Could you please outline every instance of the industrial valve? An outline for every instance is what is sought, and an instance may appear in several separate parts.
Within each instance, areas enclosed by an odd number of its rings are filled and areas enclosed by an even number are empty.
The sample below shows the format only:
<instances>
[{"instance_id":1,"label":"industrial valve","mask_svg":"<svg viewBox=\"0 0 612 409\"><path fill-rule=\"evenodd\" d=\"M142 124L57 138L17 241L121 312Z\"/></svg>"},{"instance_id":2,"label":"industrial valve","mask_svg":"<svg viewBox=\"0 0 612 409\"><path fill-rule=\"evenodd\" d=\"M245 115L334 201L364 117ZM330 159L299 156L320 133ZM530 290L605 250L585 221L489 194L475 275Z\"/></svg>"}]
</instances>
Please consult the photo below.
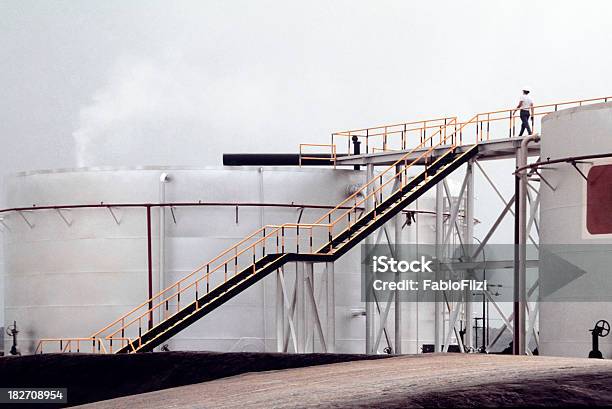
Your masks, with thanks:
<instances>
[{"instance_id":1,"label":"industrial valve","mask_svg":"<svg viewBox=\"0 0 612 409\"><path fill-rule=\"evenodd\" d=\"M13 338L12 346L10 350L10 354L13 355L21 355L21 354L17 345L17 335L19 332L18 327L17 329L16 321L14 321L13 325L6 328L6 331L7 335Z\"/></svg>"},{"instance_id":2,"label":"industrial valve","mask_svg":"<svg viewBox=\"0 0 612 409\"><path fill-rule=\"evenodd\" d=\"M610 330L610 324L605 320L599 320L595 325L593 329L589 330L592 334L592 349L589 354L589 358L603 359L603 356L598 346L599 342L599 337L605 337L609 334Z\"/></svg>"}]
</instances>

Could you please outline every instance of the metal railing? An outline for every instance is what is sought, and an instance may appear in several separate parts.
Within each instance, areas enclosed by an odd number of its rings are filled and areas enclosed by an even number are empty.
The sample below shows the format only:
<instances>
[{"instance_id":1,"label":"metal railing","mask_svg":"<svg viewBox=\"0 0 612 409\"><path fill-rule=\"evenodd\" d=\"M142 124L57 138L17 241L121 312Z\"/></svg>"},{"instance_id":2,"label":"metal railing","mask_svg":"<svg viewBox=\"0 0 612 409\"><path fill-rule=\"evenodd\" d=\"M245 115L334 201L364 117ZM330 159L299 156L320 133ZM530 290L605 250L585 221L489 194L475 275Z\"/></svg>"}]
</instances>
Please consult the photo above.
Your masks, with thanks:
<instances>
[{"instance_id":1,"label":"metal railing","mask_svg":"<svg viewBox=\"0 0 612 409\"><path fill-rule=\"evenodd\" d=\"M161 291L87 338L41 340L37 351L43 352L43 345L59 342L60 350L76 342L76 349L80 349L80 342L91 342L93 348L101 352L113 352L113 348L129 346L132 351L142 346L142 334L181 311L181 306L195 304L195 310L204 307L198 304L202 296L218 288L239 274L256 274L258 264L267 255L273 254L279 256L287 253L310 254L331 254L334 250L331 245L333 239L348 230L368 214L376 220L378 206L419 176L424 184L433 174L429 174L429 167L453 151L460 145L473 145L490 139L492 124L508 119L508 127L512 132L514 108L477 114L466 122L458 123L456 118L443 118L443 125L424 124L423 121L399 125L403 130L390 132L391 125L380 135L369 134L369 130L382 128L378 127L333 134L361 138L357 131L366 131L365 137L384 135L388 143L390 133L398 133L403 148L408 147L408 131L420 130L419 142L399 159L369 180L356 191L313 223L290 223L279 225L267 225L257 230L227 249L180 280ZM582 105L586 103L607 102L609 97L534 106L535 115L542 115L573 104ZM425 163L424 170L415 175L409 174L414 165ZM403 125L418 123L422 126L404 131ZM434 161L433 151L442 150ZM103 342L109 343L107 349ZM467 131L474 128L474 133Z\"/></svg>"},{"instance_id":2,"label":"metal railing","mask_svg":"<svg viewBox=\"0 0 612 409\"><path fill-rule=\"evenodd\" d=\"M329 244L336 232L348 228L361 217L356 216L368 199L378 203L383 202L390 192L390 183L397 174L391 172L391 166L364 185L359 190L314 223L290 223L279 225L267 225L255 231L208 262L202 265L186 276L142 303L92 335L88 340L106 340L109 352L129 344L131 349L142 347L142 336L145 332L179 312L183 306L195 303L196 310L203 307L198 304L202 296L209 293L241 273L252 274L256 272L256 264L268 254L303 253L312 254L323 251L329 251ZM454 137L446 132L445 126L426 138L405 155L401 187L408 181L408 168L429 154L437 147L448 143ZM424 152L415 160L407 162L408 154L429 145L429 149ZM360 201L355 199L360 193L364 196ZM386 181L385 176L394 176ZM351 198L356 200L349 205ZM362 193L371 188L371 192Z\"/></svg>"},{"instance_id":3,"label":"metal railing","mask_svg":"<svg viewBox=\"0 0 612 409\"><path fill-rule=\"evenodd\" d=\"M301 167L304 160L312 160L325 162L332 161L334 169L336 166L336 158L337 160L336 145L334 144L320 144L304 143L299 144L299 166ZM321 147L330 148L330 156L329 158L318 156L308 156L313 154L311 153L309 154L304 151L314 147L319 148ZM323 162L322 165L326 165Z\"/></svg>"},{"instance_id":4,"label":"metal railing","mask_svg":"<svg viewBox=\"0 0 612 409\"><path fill-rule=\"evenodd\" d=\"M508 138L519 136L519 131L521 127L521 123L517 108L510 109L506 109L480 113L471 118L466 124L472 126L475 133L470 135L475 136L478 142ZM612 97L602 97L589 99L565 101L557 103L538 105L532 106L533 114L530 118L530 122L532 133L536 133L539 126L536 119L545 115L562 109L612 101ZM463 128L459 133L459 142L461 145L464 132Z\"/></svg>"},{"instance_id":5,"label":"metal railing","mask_svg":"<svg viewBox=\"0 0 612 409\"><path fill-rule=\"evenodd\" d=\"M457 117L446 117L386 125L366 128L335 132L331 136L331 143L336 145L342 149L346 149L346 154L353 154L352 148L353 138L360 142L364 145L364 150L360 153L373 153L376 151L403 150L409 149L416 143L421 143L434 133L438 132L453 121L456 122Z\"/></svg>"},{"instance_id":6,"label":"metal railing","mask_svg":"<svg viewBox=\"0 0 612 409\"><path fill-rule=\"evenodd\" d=\"M79 353L83 352L97 354L113 353L112 347L107 350L105 343L108 343L108 340L101 338L87 337L89 338L46 338L40 340L34 354L50 353L54 352L59 353ZM125 339L126 343L132 344L131 340ZM133 345L131 350L135 351Z\"/></svg>"}]
</instances>

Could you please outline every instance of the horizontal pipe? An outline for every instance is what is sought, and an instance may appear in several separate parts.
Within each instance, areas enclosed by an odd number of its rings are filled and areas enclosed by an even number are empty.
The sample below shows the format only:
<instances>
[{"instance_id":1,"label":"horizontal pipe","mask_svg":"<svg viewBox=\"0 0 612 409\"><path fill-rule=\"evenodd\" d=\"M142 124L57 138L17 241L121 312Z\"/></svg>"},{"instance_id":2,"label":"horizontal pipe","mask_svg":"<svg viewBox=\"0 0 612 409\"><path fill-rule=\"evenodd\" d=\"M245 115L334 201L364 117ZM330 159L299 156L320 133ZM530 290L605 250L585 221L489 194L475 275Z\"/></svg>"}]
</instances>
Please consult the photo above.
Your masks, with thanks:
<instances>
[{"instance_id":1,"label":"horizontal pipe","mask_svg":"<svg viewBox=\"0 0 612 409\"><path fill-rule=\"evenodd\" d=\"M40 210L59 210L89 208L126 208L135 207L139 208L154 207L222 207L226 206L231 207L269 207L300 208L323 209L333 209L335 206L327 205L301 204L289 203L263 203L241 202L179 202L157 203L144 202L140 203L106 203L102 202L98 204L83 204L61 205L49 205L41 206L33 205L30 207L20 207L0 209L0 213Z\"/></svg>"},{"instance_id":2,"label":"horizontal pipe","mask_svg":"<svg viewBox=\"0 0 612 409\"><path fill-rule=\"evenodd\" d=\"M515 175L525 170L530 169L536 169L545 165L563 163L568 163L586 160L593 159L599 159L612 157L612 153L605 153L601 154L596 154L577 156L572 156L558 159L542 161L519 167L512 173Z\"/></svg>"},{"instance_id":3,"label":"horizontal pipe","mask_svg":"<svg viewBox=\"0 0 612 409\"><path fill-rule=\"evenodd\" d=\"M223 155L223 166L300 166L300 154L280 153L227 153ZM329 153L309 153L302 155L301 166L334 166L334 161ZM348 156L345 154L338 154L337 157Z\"/></svg>"},{"instance_id":4,"label":"horizontal pipe","mask_svg":"<svg viewBox=\"0 0 612 409\"><path fill-rule=\"evenodd\" d=\"M102 203L96 204L49 205L41 206L34 205L30 207L19 207L0 209L0 214L5 213L25 211L52 210L84 209L89 208L141 208L164 207L267 207L290 208L321 209L327 210L336 208L336 206L330 205L303 204L289 203L263 203L241 202L179 202L157 203ZM428 214L435 214L435 211L421 210L403 210L404 213ZM352 209L363 210L363 207L341 206L337 209Z\"/></svg>"}]
</instances>

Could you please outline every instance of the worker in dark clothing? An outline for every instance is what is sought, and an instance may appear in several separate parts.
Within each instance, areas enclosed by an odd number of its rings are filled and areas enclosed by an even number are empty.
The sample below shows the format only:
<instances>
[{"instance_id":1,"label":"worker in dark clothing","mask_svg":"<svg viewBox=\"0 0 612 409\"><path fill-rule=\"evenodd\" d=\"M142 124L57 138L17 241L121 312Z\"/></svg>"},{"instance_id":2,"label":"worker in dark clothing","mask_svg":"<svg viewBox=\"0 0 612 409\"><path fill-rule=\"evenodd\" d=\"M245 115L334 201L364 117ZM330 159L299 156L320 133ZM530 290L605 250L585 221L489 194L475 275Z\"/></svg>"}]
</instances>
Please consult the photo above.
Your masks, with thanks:
<instances>
[{"instance_id":1,"label":"worker in dark clothing","mask_svg":"<svg viewBox=\"0 0 612 409\"><path fill-rule=\"evenodd\" d=\"M520 109L521 129L519 135L521 137L526 129L529 135L533 134L529 123L529 119L533 116L533 102L529 96L530 91L530 87L523 87L523 93L521 96L519 103L513 113Z\"/></svg>"}]
</instances>

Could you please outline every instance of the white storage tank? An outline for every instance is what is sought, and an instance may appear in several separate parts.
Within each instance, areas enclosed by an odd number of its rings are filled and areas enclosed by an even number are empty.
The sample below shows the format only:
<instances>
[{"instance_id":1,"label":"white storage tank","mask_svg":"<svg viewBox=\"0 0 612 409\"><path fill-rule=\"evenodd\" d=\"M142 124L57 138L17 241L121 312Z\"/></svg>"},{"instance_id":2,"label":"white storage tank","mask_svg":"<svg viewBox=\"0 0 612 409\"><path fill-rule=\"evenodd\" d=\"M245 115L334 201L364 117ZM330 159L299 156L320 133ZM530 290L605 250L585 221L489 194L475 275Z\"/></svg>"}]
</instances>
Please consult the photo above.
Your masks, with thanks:
<instances>
[{"instance_id":1,"label":"white storage tank","mask_svg":"<svg viewBox=\"0 0 612 409\"><path fill-rule=\"evenodd\" d=\"M153 291L173 283L262 225L297 222L301 211L296 207L274 207L244 206L249 203L324 205L335 205L349 195L349 186L363 183L364 171L303 168L258 168L254 167L193 169L173 167L148 167L144 168L95 168L68 170L26 172L8 178L6 199L9 207L38 207L50 205L203 202L230 203L239 205L167 208L161 214L159 208L152 208ZM148 298L147 241L146 209L135 207L29 210L5 214L6 298L5 309L6 321L18 321L21 352L32 353L39 338L87 337ZM276 286L275 275L271 275L177 335L168 342L170 350L272 351L276 349L275 314ZM364 319L353 313L362 306L360 299L360 250L358 246L336 263L336 352L364 352ZM433 236L433 215L418 217L419 241L431 243ZM417 352L416 326L406 325L404 351ZM301 222L312 222L327 210L305 208L301 217ZM416 305L406 305L405 322L412 322ZM405 232L407 241L417 240L414 225ZM426 342L433 335L421 330L420 337ZM164 221L160 242L160 218ZM5 338L5 348L11 340Z\"/></svg>"},{"instance_id":2,"label":"white storage tank","mask_svg":"<svg viewBox=\"0 0 612 409\"><path fill-rule=\"evenodd\" d=\"M587 357L591 348L591 336L589 332L597 321L602 319L612 322L612 273L610 269L612 255L612 158L582 160L576 163L578 170L569 163L562 163L548 166L540 171L554 190L545 183L541 183L541 225L540 238L542 247L540 277L540 354L547 355ZM541 160L612 153L612 102L588 106L572 108L549 114L542 119ZM612 336L600 339L600 349L605 357L612 358Z\"/></svg>"}]
</instances>

